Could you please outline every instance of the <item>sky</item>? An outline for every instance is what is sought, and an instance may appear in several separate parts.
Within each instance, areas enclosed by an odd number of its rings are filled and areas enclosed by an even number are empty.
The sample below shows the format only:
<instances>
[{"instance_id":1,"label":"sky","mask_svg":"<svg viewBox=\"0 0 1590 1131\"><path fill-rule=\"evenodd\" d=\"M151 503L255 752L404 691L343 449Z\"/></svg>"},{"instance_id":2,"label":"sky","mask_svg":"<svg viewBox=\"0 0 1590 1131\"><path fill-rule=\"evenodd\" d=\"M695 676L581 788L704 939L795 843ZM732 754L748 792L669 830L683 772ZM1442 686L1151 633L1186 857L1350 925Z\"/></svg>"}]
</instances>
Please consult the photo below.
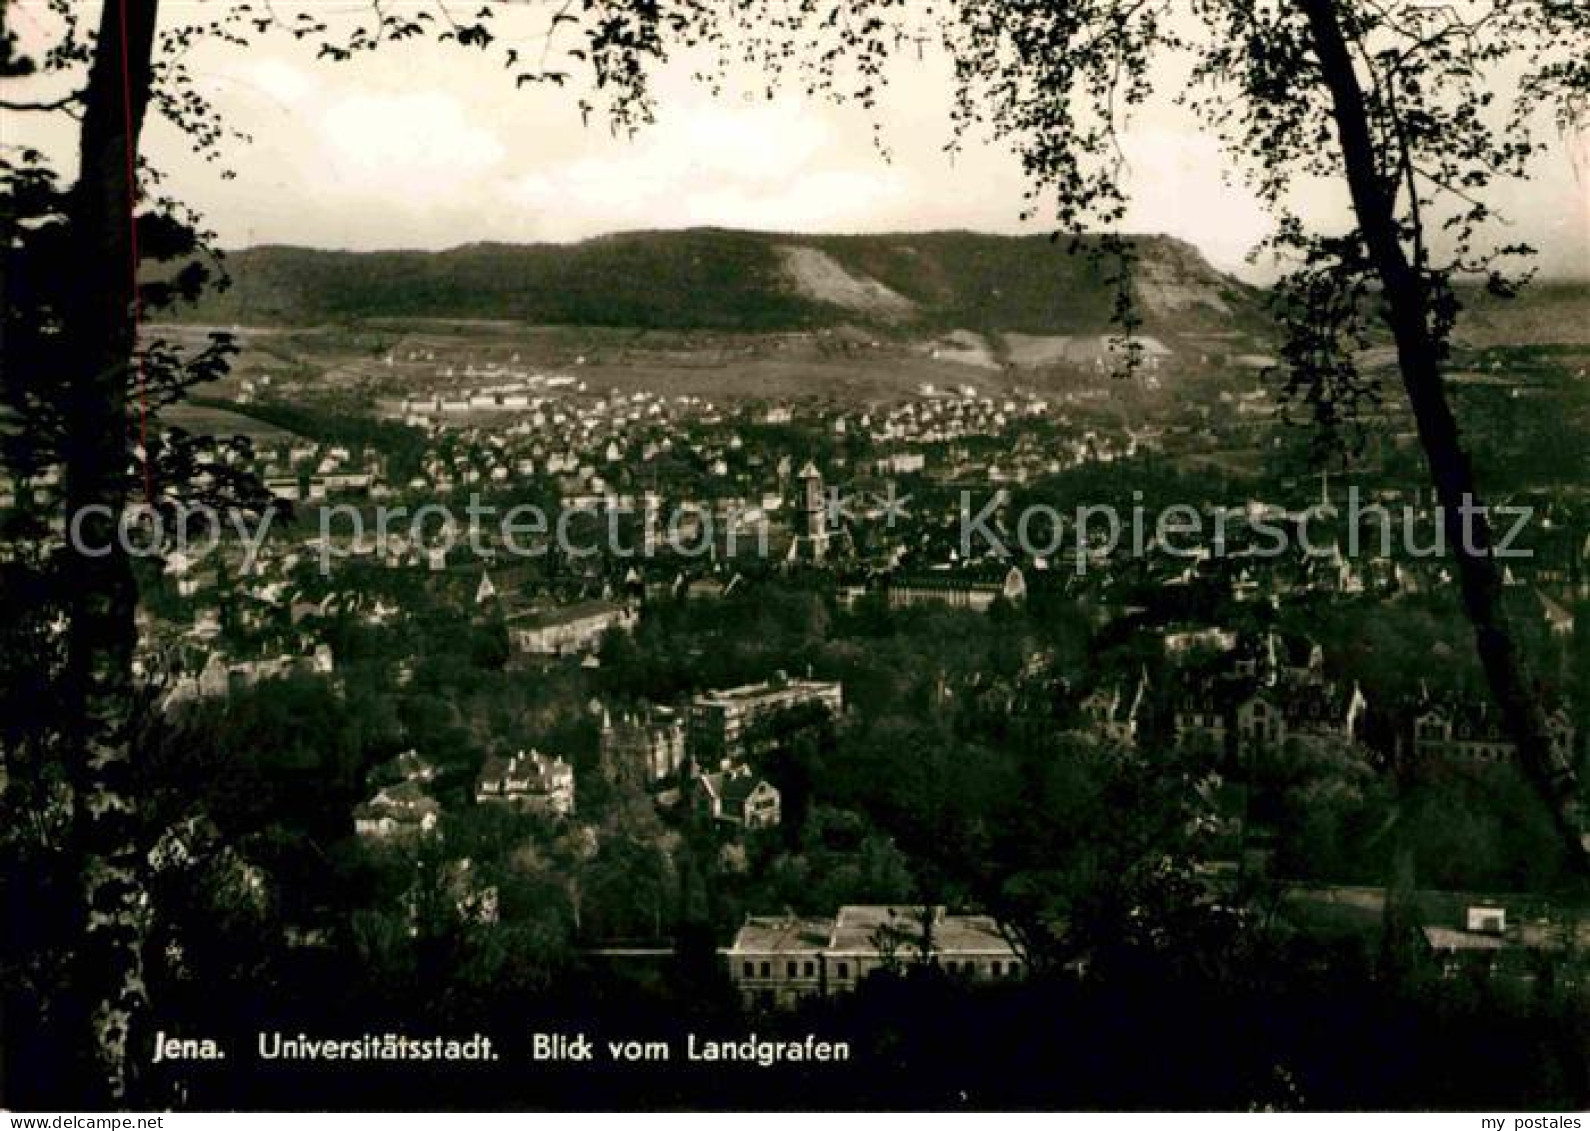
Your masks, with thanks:
<instances>
[{"instance_id":1,"label":"sky","mask_svg":"<svg viewBox=\"0 0 1590 1131\"><path fill-rule=\"evenodd\" d=\"M175 194L199 208L227 248L269 243L346 249L443 248L476 242L570 241L614 231L711 225L799 232L878 232L958 228L997 232L1048 231L1042 220L1022 224L1024 177L1009 149L977 140L950 157L950 75L946 61L931 50L897 65L877 117L888 155L880 153L869 113L788 93L769 101L752 91L755 75L730 73L726 91L716 97L691 77L694 60L681 60L659 72L657 122L634 137L614 137L601 121L583 122L573 92L548 86L515 87L510 74L461 49L416 40L334 65L316 60L310 48L275 36L245 48L210 43L194 50L191 69L228 122L252 137L227 151L235 180L190 155L184 137L158 120L146 131L145 148ZM1198 245L1216 266L1256 280L1269 272L1244 258L1269 229L1269 220L1215 144L1173 100L1183 76L1167 68L1157 93L1124 135L1133 202L1127 229L1172 234ZM1541 247L1542 275L1590 277L1590 138L1563 140L1536 166L1531 184L1505 188L1497 197L1510 222L1501 235ZM71 122L12 114L3 122L6 142L29 141L69 152ZM1347 211L1337 185L1305 187L1296 202L1307 217L1325 226L1343 227ZM43 0L12 0L23 39L48 29Z\"/></svg>"}]
</instances>

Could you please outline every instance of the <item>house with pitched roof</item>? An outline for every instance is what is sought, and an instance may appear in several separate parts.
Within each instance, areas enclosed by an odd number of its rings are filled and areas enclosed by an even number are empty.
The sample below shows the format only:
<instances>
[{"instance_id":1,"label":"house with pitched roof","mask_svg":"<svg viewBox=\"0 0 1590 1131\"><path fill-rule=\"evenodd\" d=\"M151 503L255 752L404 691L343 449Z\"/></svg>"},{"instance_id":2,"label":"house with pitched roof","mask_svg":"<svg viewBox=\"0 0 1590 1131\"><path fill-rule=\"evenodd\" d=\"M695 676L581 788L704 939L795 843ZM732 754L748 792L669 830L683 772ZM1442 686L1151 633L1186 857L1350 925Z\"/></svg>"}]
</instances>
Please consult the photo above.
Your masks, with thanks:
<instances>
[{"instance_id":1,"label":"house with pitched roof","mask_svg":"<svg viewBox=\"0 0 1590 1131\"><path fill-rule=\"evenodd\" d=\"M1515 763L1517 750L1500 712L1483 699L1473 700L1456 696L1427 698L1416 707L1412 717L1412 752L1417 761L1473 766ZM1547 712L1547 733L1554 758L1561 767L1576 767L1579 761L1576 730L1567 711L1559 706Z\"/></svg>"},{"instance_id":2,"label":"house with pitched roof","mask_svg":"<svg viewBox=\"0 0 1590 1131\"><path fill-rule=\"evenodd\" d=\"M781 794L772 784L742 764L727 770L699 775L692 782L693 802L698 810L714 820L751 830L777 827L781 820Z\"/></svg>"},{"instance_id":3,"label":"house with pitched roof","mask_svg":"<svg viewBox=\"0 0 1590 1131\"><path fill-rule=\"evenodd\" d=\"M575 804L575 781L573 767L560 756L554 757L532 750L518 752L510 757L491 756L487 758L477 778L474 795L477 803L505 805L550 816L567 816L573 812Z\"/></svg>"},{"instance_id":4,"label":"house with pitched roof","mask_svg":"<svg viewBox=\"0 0 1590 1131\"><path fill-rule=\"evenodd\" d=\"M353 814L356 834L383 841L416 838L435 829L440 813L440 804L430 796L421 782L411 779L379 789L370 800L356 807Z\"/></svg>"}]
</instances>

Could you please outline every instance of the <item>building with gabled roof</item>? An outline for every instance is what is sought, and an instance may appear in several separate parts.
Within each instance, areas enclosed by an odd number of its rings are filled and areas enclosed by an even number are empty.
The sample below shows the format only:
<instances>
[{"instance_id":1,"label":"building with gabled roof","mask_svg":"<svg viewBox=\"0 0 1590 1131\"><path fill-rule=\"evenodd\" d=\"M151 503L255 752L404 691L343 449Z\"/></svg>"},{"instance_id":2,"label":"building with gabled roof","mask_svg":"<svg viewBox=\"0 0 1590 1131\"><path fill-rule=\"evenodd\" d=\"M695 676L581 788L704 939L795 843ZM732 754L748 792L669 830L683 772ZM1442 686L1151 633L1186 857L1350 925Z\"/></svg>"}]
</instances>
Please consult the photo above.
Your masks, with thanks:
<instances>
[{"instance_id":1,"label":"building with gabled roof","mask_svg":"<svg viewBox=\"0 0 1590 1131\"><path fill-rule=\"evenodd\" d=\"M550 816L567 816L573 812L575 804L575 781L573 767L558 756L554 758L533 750L517 752L510 757L491 756L487 758L477 778L474 795L477 803L509 805Z\"/></svg>"},{"instance_id":2,"label":"building with gabled roof","mask_svg":"<svg viewBox=\"0 0 1590 1131\"><path fill-rule=\"evenodd\" d=\"M420 781L406 780L379 790L370 800L356 807L353 813L356 833L361 836L384 840L413 838L434 831L440 814L440 804L427 793Z\"/></svg>"},{"instance_id":3,"label":"building with gabled roof","mask_svg":"<svg viewBox=\"0 0 1590 1131\"><path fill-rule=\"evenodd\" d=\"M692 784L694 802L698 809L713 820L752 830L777 827L781 820L781 794L771 783L742 765L726 770L698 775Z\"/></svg>"},{"instance_id":4,"label":"building with gabled roof","mask_svg":"<svg viewBox=\"0 0 1590 1131\"><path fill-rule=\"evenodd\" d=\"M1493 709L1487 701L1450 696L1443 699L1427 698L1415 707L1412 719L1412 753L1419 763L1439 762L1462 765L1510 764L1516 761L1517 749L1500 711ZM1547 712L1547 734L1554 760L1559 766L1572 769L1579 765L1576 730L1568 712L1560 706Z\"/></svg>"}]
</instances>

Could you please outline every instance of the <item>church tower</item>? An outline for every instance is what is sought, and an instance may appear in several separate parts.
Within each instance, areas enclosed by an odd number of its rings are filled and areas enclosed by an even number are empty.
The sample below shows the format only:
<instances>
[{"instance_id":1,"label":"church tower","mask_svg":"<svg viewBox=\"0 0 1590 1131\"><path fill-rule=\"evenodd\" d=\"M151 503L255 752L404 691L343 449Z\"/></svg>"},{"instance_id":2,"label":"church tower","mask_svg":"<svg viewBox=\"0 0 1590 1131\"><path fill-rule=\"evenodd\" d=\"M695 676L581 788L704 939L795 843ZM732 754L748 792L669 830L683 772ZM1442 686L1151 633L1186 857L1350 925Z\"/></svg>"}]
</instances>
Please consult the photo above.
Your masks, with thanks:
<instances>
[{"instance_id":1,"label":"church tower","mask_svg":"<svg viewBox=\"0 0 1590 1131\"><path fill-rule=\"evenodd\" d=\"M827 513L828 508L822 476L813 461L808 461L798 474L801 497L801 528L798 535L798 556L813 561L821 561L827 556L829 540Z\"/></svg>"}]
</instances>

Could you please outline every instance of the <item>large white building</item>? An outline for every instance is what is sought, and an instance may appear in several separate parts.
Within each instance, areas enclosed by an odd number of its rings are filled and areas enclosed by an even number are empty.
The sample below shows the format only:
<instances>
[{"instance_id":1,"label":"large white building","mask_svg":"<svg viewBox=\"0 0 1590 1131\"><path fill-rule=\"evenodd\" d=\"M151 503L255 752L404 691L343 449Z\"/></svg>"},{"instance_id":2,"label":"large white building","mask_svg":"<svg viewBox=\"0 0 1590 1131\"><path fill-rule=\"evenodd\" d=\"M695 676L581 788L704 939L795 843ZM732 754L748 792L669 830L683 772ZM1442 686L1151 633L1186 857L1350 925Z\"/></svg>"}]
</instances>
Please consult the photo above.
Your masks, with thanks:
<instances>
[{"instance_id":1,"label":"large white building","mask_svg":"<svg viewBox=\"0 0 1590 1131\"><path fill-rule=\"evenodd\" d=\"M843 711L843 688L839 682L789 678L780 672L767 682L711 691L698 695L690 704L686 722L691 755L703 766L749 753L776 735L760 735L760 730L774 730L781 718L792 720L797 711L808 707L834 718Z\"/></svg>"},{"instance_id":2,"label":"large white building","mask_svg":"<svg viewBox=\"0 0 1590 1131\"><path fill-rule=\"evenodd\" d=\"M935 966L951 976L972 981L992 981L1021 977L1026 965L989 915L948 915L943 907L847 905L834 918L750 917L740 929L732 945L724 951L730 977L748 1008L789 1007L808 997L821 997L852 990L872 971L922 964Z\"/></svg>"},{"instance_id":3,"label":"large white building","mask_svg":"<svg viewBox=\"0 0 1590 1131\"><path fill-rule=\"evenodd\" d=\"M638 620L638 614L632 605L617 602L593 600L549 610L524 614L508 620L507 627L512 644L518 651L532 655L561 656L593 652L609 630L631 632Z\"/></svg>"}]
</instances>

